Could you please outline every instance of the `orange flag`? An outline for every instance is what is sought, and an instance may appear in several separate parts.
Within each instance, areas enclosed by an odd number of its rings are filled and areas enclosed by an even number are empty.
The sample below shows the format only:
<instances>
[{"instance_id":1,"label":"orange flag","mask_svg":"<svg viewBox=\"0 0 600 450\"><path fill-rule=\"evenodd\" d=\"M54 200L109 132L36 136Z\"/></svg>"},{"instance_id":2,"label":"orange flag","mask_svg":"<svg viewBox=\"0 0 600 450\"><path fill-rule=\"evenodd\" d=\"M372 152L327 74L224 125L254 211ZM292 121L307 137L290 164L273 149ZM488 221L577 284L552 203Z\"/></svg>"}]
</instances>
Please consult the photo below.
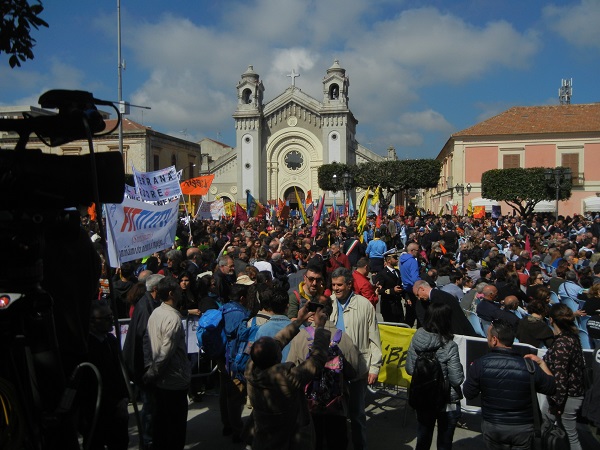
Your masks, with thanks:
<instances>
[{"instance_id":1,"label":"orange flag","mask_svg":"<svg viewBox=\"0 0 600 450\"><path fill-rule=\"evenodd\" d=\"M181 183L181 189L183 194L188 195L206 195L213 181L215 176L214 174L197 177L187 180Z\"/></svg>"},{"instance_id":2,"label":"orange flag","mask_svg":"<svg viewBox=\"0 0 600 450\"><path fill-rule=\"evenodd\" d=\"M90 203L92 204L88 207L87 211L91 221L96 221L97 217L96 212L96 208L95 203Z\"/></svg>"}]
</instances>

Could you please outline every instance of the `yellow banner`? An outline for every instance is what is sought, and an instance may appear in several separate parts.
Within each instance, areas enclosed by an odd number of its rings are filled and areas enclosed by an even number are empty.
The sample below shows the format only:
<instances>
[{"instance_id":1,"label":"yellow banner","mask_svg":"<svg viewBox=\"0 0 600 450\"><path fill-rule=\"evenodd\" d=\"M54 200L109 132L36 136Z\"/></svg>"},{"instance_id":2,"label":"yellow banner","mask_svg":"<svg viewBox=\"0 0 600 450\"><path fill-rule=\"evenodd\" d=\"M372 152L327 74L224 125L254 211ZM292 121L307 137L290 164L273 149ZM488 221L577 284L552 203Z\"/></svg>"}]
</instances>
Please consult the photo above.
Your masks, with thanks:
<instances>
[{"instance_id":1,"label":"yellow banner","mask_svg":"<svg viewBox=\"0 0 600 450\"><path fill-rule=\"evenodd\" d=\"M379 327L382 349L382 366L379 373L378 381L383 383L405 387L409 386L411 378L406 372L405 365L408 349L413 336L416 330L412 329L380 324Z\"/></svg>"}]
</instances>

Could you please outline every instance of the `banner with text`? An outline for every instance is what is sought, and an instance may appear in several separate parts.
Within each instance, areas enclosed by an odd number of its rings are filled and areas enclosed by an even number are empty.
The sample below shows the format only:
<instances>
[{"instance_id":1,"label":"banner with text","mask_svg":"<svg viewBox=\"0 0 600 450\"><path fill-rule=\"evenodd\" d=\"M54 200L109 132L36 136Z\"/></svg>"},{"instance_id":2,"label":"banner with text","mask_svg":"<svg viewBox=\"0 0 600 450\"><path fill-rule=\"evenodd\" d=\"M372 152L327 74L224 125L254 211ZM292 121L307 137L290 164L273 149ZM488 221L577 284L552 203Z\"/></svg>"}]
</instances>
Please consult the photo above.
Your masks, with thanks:
<instances>
[{"instance_id":1,"label":"banner with text","mask_svg":"<svg viewBox=\"0 0 600 450\"><path fill-rule=\"evenodd\" d=\"M175 238L178 215L178 202L172 202L162 205L156 205L125 198L121 204L106 204L107 228L109 257L110 267L118 267L123 263L147 256L157 251L163 250L172 246Z\"/></svg>"},{"instance_id":2,"label":"banner with text","mask_svg":"<svg viewBox=\"0 0 600 450\"><path fill-rule=\"evenodd\" d=\"M181 188L179 183L179 179L175 165L171 167L151 172L138 172L134 167L133 170L135 185L138 193L143 201L150 202L165 201L174 197L181 195Z\"/></svg>"},{"instance_id":3,"label":"banner with text","mask_svg":"<svg viewBox=\"0 0 600 450\"><path fill-rule=\"evenodd\" d=\"M124 196L128 198L136 200L141 201L141 199L137 192L135 187L125 184L125 189Z\"/></svg>"},{"instance_id":4,"label":"banner with text","mask_svg":"<svg viewBox=\"0 0 600 450\"><path fill-rule=\"evenodd\" d=\"M210 187L214 179L215 175L211 173L211 175L202 176L193 178L185 181L181 183L181 190L183 194L188 195L207 195Z\"/></svg>"},{"instance_id":5,"label":"banner with text","mask_svg":"<svg viewBox=\"0 0 600 450\"><path fill-rule=\"evenodd\" d=\"M379 324L380 335L382 350L382 365L379 374L378 381L383 383L405 387L410 384L411 377L406 373L405 366L406 357L409 346L413 336L416 330L411 328L404 328L391 325Z\"/></svg>"}]
</instances>

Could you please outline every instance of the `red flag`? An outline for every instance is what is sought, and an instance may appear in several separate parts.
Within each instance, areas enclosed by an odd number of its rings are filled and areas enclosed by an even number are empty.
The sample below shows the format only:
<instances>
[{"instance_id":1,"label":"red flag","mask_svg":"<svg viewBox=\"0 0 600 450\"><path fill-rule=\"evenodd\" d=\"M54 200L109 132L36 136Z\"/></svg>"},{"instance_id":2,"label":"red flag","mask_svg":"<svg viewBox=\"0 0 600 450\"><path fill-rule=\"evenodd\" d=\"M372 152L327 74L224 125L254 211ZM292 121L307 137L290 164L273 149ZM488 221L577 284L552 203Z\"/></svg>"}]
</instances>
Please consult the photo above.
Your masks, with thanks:
<instances>
[{"instance_id":1,"label":"red flag","mask_svg":"<svg viewBox=\"0 0 600 450\"><path fill-rule=\"evenodd\" d=\"M452 215L457 215L458 209L458 205L456 204L455 203L452 207Z\"/></svg>"},{"instance_id":2,"label":"red flag","mask_svg":"<svg viewBox=\"0 0 600 450\"><path fill-rule=\"evenodd\" d=\"M234 224L236 225L236 226L240 224L241 221L247 222L248 218L247 212L237 203L236 202L236 207Z\"/></svg>"},{"instance_id":3,"label":"red flag","mask_svg":"<svg viewBox=\"0 0 600 450\"><path fill-rule=\"evenodd\" d=\"M278 216L282 219L288 219L290 214L290 208L289 206L284 204L280 212L280 216Z\"/></svg>"},{"instance_id":4,"label":"red flag","mask_svg":"<svg viewBox=\"0 0 600 450\"><path fill-rule=\"evenodd\" d=\"M323 209L325 196L323 195L321 198L317 212L313 217L313 221L311 233L311 237L315 237L317 235L318 227L321 216Z\"/></svg>"},{"instance_id":5,"label":"red flag","mask_svg":"<svg viewBox=\"0 0 600 450\"><path fill-rule=\"evenodd\" d=\"M378 228L378 230L381 226L382 218L382 210L383 209L379 208L378 213L376 220L376 228Z\"/></svg>"}]
</instances>

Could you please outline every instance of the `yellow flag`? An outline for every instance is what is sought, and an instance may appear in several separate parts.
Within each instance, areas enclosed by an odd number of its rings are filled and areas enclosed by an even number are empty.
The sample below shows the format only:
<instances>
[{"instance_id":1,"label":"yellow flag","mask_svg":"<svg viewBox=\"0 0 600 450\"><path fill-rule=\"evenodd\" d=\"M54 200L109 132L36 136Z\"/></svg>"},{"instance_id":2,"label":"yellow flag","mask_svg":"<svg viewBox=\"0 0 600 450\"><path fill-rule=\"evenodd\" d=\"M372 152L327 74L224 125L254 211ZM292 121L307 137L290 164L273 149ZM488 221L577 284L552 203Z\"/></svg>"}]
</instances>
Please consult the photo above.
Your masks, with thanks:
<instances>
[{"instance_id":1,"label":"yellow flag","mask_svg":"<svg viewBox=\"0 0 600 450\"><path fill-rule=\"evenodd\" d=\"M307 223L307 219L305 211L298 193L296 188L294 185L295 194L299 209L300 212L304 223L306 224Z\"/></svg>"},{"instance_id":2,"label":"yellow flag","mask_svg":"<svg viewBox=\"0 0 600 450\"><path fill-rule=\"evenodd\" d=\"M473 208L472 201L469 201L469 203L467 209L467 215L470 217L474 216L473 215Z\"/></svg>"},{"instance_id":3,"label":"yellow flag","mask_svg":"<svg viewBox=\"0 0 600 450\"><path fill-rule=\"evenodd\" d=\"M371 205L375 206L378 202L379 203L380 190L380 186L377 186L376 190L371 199Z\"/></svg>"},{"instance_id":4,"label":"yellow flag","mask_svg":"<svg viewBox=\"0 0 600 450\"><path fill-rule=\"evenodd\" d=\"M359 239L362 244L363 240L363 233L367 220L367 205L369 201L370 188L369 186L366 193L362 203L360 207L358 216L357 221L357 231Z\"/></svg>"}]
</instances>

